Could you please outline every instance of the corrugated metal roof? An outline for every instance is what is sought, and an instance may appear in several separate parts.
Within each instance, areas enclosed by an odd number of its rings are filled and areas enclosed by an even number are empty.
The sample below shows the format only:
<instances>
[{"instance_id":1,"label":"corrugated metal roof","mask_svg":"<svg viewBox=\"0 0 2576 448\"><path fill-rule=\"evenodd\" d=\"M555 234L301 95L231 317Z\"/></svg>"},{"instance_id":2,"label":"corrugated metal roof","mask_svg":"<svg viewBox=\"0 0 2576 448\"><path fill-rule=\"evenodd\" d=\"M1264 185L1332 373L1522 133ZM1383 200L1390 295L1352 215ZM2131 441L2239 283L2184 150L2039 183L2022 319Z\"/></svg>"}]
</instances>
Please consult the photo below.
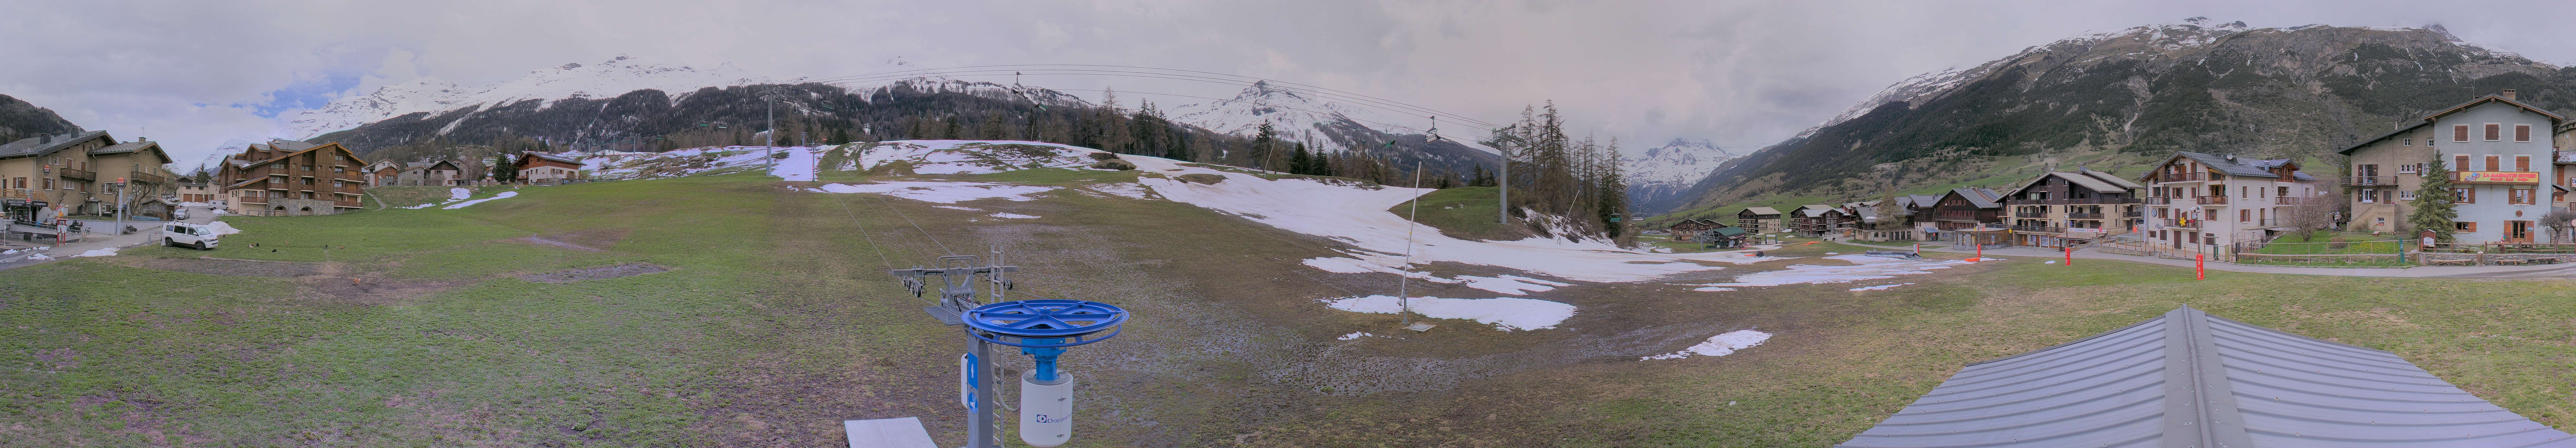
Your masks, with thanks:
<instances>
[{"instance_id":1,"label":"corrugated metal roof","mask_svg":"<svg viewBox=\"0 0 2576 448\"><path fill-rule=\"evenodd\" d=\"M2576 447L2576 436L2529 420L2462 391L2389 352L2319 340L2213 316L2186 306L2140 323L2054 347L1970 365L1897 414L1838 447L2233 447L2237 448L2407 446L2478 447Z\"/></svg>"}]
</instances>

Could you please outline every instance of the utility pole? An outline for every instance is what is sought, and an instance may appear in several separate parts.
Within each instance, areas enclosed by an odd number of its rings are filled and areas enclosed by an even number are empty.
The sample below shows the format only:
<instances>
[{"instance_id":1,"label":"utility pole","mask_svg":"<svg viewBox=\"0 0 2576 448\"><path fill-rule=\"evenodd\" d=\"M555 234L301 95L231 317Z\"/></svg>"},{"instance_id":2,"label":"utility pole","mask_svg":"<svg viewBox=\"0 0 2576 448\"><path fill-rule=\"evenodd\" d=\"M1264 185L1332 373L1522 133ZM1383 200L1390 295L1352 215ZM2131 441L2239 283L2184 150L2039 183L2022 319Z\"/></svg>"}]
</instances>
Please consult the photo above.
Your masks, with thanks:
<instances>
[{"instance_id":1,"label":"utility pole","mask_svg":"<svg viewBox=\"0 0 2576 448\"><path fill-rule=\"evenodd\" d=\"M766 159L769 166L773 171L775 168L776 153L774 148L775 132L775 121L774 108L776 100L774 95L768 98L767 117L768 122L764 145L767 155Z\"/></svg>"},{"instance_id":2,"label":"utility pole","mask_svg":"<svg viewBox=\"0 0 2576 448\"><path fill-rule=\"evenodd\" d=\"M1512 142L1507 139L1497 140L1497 148L1502 152L1501 165L1498 175L1499 207L1498 224L1509 224L1509 209L1508 192L1510 185L1508 176L1509 170L1509 161L1512 156Z\"/></svg>"},{"instance_id":3,"label":"utility pole","mask_svg":"<svg viewBox=\"0 0 2576 448\"><path fill-rule=\"evenodd\" d=\"M120 177L112 187L117 190L116 203L115 224L110 230L112 235L123 235L123 227L122 222L126 211L125 196L128 179Z\"/></svg>"}]
</instances>

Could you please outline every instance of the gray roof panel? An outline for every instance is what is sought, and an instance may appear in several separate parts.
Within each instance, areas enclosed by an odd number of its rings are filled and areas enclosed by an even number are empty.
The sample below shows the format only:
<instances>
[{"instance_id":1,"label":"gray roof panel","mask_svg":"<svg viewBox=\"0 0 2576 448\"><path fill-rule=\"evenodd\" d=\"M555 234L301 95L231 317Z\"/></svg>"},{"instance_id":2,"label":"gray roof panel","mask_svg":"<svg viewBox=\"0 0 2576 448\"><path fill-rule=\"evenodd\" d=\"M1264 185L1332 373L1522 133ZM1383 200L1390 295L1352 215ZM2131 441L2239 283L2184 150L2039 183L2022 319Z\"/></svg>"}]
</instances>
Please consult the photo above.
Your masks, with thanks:
<instances>
[{"instance_id":1,"label":"gray roof panel","mask_svg":"<svg viewBox=\"0 0 2576 448\"><path fill-rule=\"evenodd\" d=\"M106 133L106 131L89 131L77 133L56 135L49 140L40 136L21 139L0 145L0 158L43 155Z\"/></svg>"},{"instance_id":2,"label":"gray roof panel","mask_svg":"<svg viewBox=\"0 0 2576 448\"><path fill-rule=\"evenodd\" d=\"M2137 324L2050 348L1970 365L1906 408L1840 446L1845 447L1923 447L1946 446L2011 447L2112 446L2161 447L2344 447L2369 446L2522 447L2576 447L2576 437L2530 420L2468 394L2391 353L2310 338L2221 318L2186 306Z\"/></svg>"}]
</instances>

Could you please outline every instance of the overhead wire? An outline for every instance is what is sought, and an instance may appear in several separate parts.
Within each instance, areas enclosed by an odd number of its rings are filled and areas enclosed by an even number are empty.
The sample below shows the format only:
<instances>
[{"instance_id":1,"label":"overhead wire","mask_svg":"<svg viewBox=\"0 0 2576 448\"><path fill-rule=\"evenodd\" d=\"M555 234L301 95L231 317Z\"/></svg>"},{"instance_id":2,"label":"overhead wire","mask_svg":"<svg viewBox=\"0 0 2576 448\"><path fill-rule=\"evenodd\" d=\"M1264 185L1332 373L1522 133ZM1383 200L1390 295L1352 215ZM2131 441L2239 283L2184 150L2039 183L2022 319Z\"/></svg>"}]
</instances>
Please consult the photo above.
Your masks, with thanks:
<instances>
[{"instance_id":1,"label":"overhead wire","mask_svg":"<svg viewBox=\"0 0 2576 448\"><path fill-rule=\"evenodd\" d=\"M918 72L926 72L906 76L918 77L923 74L933 74L964 69L974 69L998 67L1105 67L1195 73L1267 82L1305 88L1317 92L1326 92L1411 109L1417 113L1427 113L1437 115L1455 115L1419 106L1357 93L1300 83L1224 73L1184 69L1106 64L1006 64L903 70L821 79L816 82L825 82L843 79L881 77ZM1489 127L1500 127L1488 122L1476 121L1472 124ZM1056 69L1061 70L1092 70L1088 69ZM996 68L988 71L1004 70Z\"/></svg>"},{"instance_id":2,"label":"overhead wire","mask_svg":"<svg viewBox=\"0 0 2576 448\"><path fill-rule=\"evenodd\" d=\"M1119 70L1047 68L1031 69L997 69L954 71L949 69L927 69L881 74L848 76L807 81L828 84L861 83L877 81L895 81L926 78L933 75L941 77L1023 75L1072 75L1117 76L1206 82L1248 87L1260 82L1275 89L1341 100L1406 115L1419 114L1446 116L1473 125L1489 128L1499 128L1495 124L1406 103L1356 93L1292 82L1192 70L1110 65L1068 64L1021 65L958 67L963 68L998 67L1040 67L1063 66L1132 68L1148 70L1161 70L1212 74L1245 80L1171 73Z\"/></svg>"}]
</instances>

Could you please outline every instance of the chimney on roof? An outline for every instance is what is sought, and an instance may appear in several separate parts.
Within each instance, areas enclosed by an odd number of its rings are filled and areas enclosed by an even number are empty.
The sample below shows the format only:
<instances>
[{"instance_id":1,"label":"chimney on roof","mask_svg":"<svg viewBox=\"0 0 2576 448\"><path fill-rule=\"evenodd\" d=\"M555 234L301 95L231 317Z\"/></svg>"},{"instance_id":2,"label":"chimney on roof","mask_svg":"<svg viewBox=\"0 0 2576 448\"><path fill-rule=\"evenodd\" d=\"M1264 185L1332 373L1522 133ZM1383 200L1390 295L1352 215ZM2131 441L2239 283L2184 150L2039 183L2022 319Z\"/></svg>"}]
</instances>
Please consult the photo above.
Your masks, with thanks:
<instances>
[{"instance_id":1,"label":"chimney on roof","mask_svg":"<svg viewBox=\"0 0 2576 448\"><path fill-rule=\"evenodd\" d=\"M2502 89L2499 95L2504 99L2511 100L2516 100L2516 89Z\"/></svg>"},{"instance_id":2,"label":"chimney on roof","mask_svg":"<svg viewBox=\"0 0 2576 448\"><path fill-rule=\"evenodd\" d=\"M2234 154L2224 154L2224 159L2230 162L2235 162L2237 158Z\"/></svg>"}]
</instances>

